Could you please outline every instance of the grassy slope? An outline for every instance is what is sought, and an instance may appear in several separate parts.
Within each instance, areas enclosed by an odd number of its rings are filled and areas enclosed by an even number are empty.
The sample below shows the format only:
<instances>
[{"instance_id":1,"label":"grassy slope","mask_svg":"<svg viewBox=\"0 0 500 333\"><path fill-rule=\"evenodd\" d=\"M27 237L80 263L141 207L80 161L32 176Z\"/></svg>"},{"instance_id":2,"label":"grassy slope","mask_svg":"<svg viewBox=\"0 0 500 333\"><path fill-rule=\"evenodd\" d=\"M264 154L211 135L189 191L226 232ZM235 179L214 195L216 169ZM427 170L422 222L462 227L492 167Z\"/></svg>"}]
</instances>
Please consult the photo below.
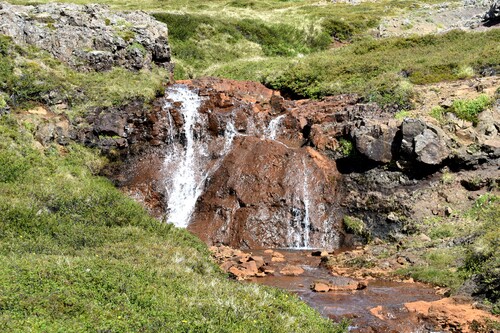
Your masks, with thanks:
<instances>
[{"instance_id":1,"label":"grassy slope","mask_svg":"<svg viewBox=\"0 0 500 333\"><path fill-rule=\"evenodd\" d=\"M106 73L77 73L37 49L15 47L8 38L0 37L0 109L7 103L12 107L13 116L0 116L0 282L0 331L5 332L244 332L327 332L344 331L293 296L278 290L255 285L236 283L223 274L211 260L205 245L187 232L155 221L137 204L123 195L108 180L95 176L106 163L97 153L75 144L64 146L53 145L43 149L32 139L36 125L29 120L21 121L24 110L38 103L54 104L50 96L55 95L68 103L68 110L58 110L70 116L78 116L90 106L118 104L131 97L154 98L165 76L158 70L133 74L119 69Z\"/></svg>"},{"instance_id":2,"label":"grassy slope","mask_svg":"<svg viewBox=\"0 0 500 333\"><path fill-rule=\"evenodd\" d=\"M335 332L334 325L293 296L277 290L254 285L237 283L224 276L210 259L205 245L185 231L158 222L149 217L140 206L116 190L110 182L94 175L106 163L93 152L80 146L52 147L42 151L34 148L31 132L18 124L13 116L2 116L0 121L0 281L0 331L5 332L59 332L63 331L140 332Z\"/></svg>"},{"instance_id":3,"label":"grassy slope","mask_svg":"<svg viewBox=\"0 0 500 333\"><path fill-rule=\"evenodd\" d=\"M484 36L472 34L456 37L452 42L442 38L394 38L388 41L370 41L370 28L376 27L382 17L394 16L423 5L444 2L436 0L417 1L405 0L383 0L375 2L365 2L356 6L311 0L282 1L278 0L188 1L175 0L130 2L119 0L108 0L104 2L117 9L141 9L153 12L158 19L168 23L177 79L210 75L236 79L255 80L302 97L319 97L338 92L357 92L368 99L389 104L396 103L401 107L406 106L410 90L405 77L407 71L411 73L410 82L419 84L474 76L484 63L498 65L498 34ZM332 38L344 41L352 41L354 45L341 50L328 50ZM464 59L460 57L465 53L472 55ZM88 0L82 0L77 3L88 3ZM13 0L14 4L25 2ZM457 41L462 37L465 42Z\"/></svg>"},{"instance_id":4,"label":"grassy slope","mask_svg":"<svg viewBox=\"0 0 500 333\"><path fill-rule=\"evenodd\" d=\"M69 116L73 117L83 114L89 107L120 105L128 98L142 98L147 101L164 91L162 84L168 79L168 73L163 69L154 67L152 71L142 71L133 73L124 69L116 68L111 71L99 73L98 72L80 73L72 70L46 52L28 46L24 47L15 46L8 37L0 35L0 105L2 104L2 100L14 108L22 108L34 103L42 103L50 105L62 102L68 105L68 109L63 111Z\"/></svg>"}]
</instances>

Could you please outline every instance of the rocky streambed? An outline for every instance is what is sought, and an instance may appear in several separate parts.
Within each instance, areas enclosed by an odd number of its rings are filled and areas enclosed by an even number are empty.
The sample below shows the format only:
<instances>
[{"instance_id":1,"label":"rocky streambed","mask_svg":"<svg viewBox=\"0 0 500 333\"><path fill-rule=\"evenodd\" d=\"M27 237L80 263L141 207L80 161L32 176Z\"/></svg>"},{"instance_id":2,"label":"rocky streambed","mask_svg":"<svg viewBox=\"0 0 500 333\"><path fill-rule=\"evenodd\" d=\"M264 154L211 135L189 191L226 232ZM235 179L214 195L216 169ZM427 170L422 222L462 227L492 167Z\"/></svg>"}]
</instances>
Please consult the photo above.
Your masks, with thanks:
<instances>
[{"instance_id":1,"label":"rocky streambed","mask_svg":"<svg viewBox=\"0 0 500 333\"><path fill-rule=\"evenodd\" d=\"M337 321L347 318L351 321L349 332L398 332L402 333L421 332L487 332L485 323L496 318L484 310L475 308L468 297L445 297L442 288L435 287L392 275L390 270L363 269L343 270L324 264L333 258L341 255L354 256L364 254L362 249L337 251L333 253L322 251L275 249L260 249L248 251L242 251L223 246L214 246L210 248L221 268L237 279L253 283L262 284L287 290L297 295L312 307L318 310L322 315Z\"/></svg>"}]
</instances>

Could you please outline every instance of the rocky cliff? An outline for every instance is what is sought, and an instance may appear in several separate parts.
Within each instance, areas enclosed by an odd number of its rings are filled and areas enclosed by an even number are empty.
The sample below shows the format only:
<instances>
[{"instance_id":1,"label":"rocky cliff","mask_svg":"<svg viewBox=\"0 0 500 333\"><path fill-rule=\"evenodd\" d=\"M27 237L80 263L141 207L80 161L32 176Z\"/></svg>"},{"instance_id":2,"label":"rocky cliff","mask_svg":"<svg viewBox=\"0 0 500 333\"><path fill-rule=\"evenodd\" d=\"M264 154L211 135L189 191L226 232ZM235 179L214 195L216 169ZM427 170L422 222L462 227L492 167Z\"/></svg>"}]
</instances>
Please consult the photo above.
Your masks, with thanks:
<instances>
[{"instance_id":1,"label":"rocky cliff","mask_svg":"<svg viewBox=\"0 0 500 333\"><path fill-rule=\"evenodd\" d=\"M0 2L0 33L11 37L17 43L23 45L33 45L48 52L58 59L77 69L86 71L91 70L101 71L110 69L114 66L120 66L133 70L139 70L143 68L150 68L153 63L162 66L170 67L170 49L168 43L168 28L144 12L122 12L112 11L105 5L48 4L33 6L18 6Z\"/></svg>"},{"instance_id":2,"label":"rocky cliff","mask_svg":"<svg viewBox=\"0 0 500 333\"><path fill-rule=\"evenodd\" d=\"M451 118L444 128L431 117L395 119L393 114L373 104L361 104L354 95L343 95L327 98L322 101L306 100L285 100L279 94L255 83L213 79L182 82L182 86L191 90L199 101L200 120L194 122L192 142L203 141L205 145L197 153L204 162L191 166L206 170L197 176L196 187L197 194L192 200L188 227L208 243L222 243L240 247L338 247L343 243L342 216L346 214L362 217L373 236L385 238L411 232L416 217L446 213L437 201L421 204L430 198L420 193L431 187L445 170L464 171L463 178L472 177L466 172L481 172L494 182L498 177L497 163L500 156L498 133L498 105L480 115L479 124L474 127ZM173 179L170 175L181 166L180 161L166 163L164 157L172 153L172 146L177 144L177 153L187 149L189 143L182 101L172 99L174 94L168 90L165 98L151 115L136 117L151 119L149 142L154 151L137 156L119 178L125 189L151 206L159 217L171 211ZM123 137L125 144L133 146L137 134L133 131ZM112 131L116 134L130 130L131 125ZM123 124L134 123L124 118ZM97 125L92 133L100 131ZM468 130L467 138L461 134Z\"/></svg>"}]
</instances>

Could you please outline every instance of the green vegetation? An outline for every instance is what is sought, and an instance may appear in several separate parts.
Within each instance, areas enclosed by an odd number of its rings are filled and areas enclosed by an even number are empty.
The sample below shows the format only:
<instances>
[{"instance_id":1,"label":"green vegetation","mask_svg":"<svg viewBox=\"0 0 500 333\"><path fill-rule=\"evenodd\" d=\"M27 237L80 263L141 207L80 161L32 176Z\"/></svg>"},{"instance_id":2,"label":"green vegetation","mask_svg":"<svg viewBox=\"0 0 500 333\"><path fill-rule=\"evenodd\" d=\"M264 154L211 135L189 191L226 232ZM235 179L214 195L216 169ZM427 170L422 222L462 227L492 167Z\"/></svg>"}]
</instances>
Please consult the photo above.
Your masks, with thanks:
<instances>
[{"instance_id":1,"label":"green vegetation","mask_svg":"<svg viewBox=\"0 0 500 333\"><path fill-rule=\"evenodd\" d=\"M229 63L243 57L273 57L278 56L291 57L324 49L330 44L330 38L327 34L312 32L282 23L276 23L270 24L258 19L247 19L217 18L205 15L158 13L153 15L159 20L166 23L169 28L173 55L181 69L176 73L176 77L194 76L209 67L221 63Z\"/></svg>"},{"instance_id":2,"label":"green vegetation","mask_svg":"<svg viewBox=\"0 0 500 333\"><path fill-rule=\"evenodd\" d=\"M355 151L353 142L349 140L344 138L340 138L339 141L339 147L338 149L344 157L348 157L353 155L354 153L355 155Z\"/></svg>"},{"instance_id":3,"label":"green vegetation","mask_svg":"<svg viewBox=\"0 0 500 333\"><path fill-rule=\"evenodd\" d=\"M2 116L0 120L0 272L0 329L4 332L85 332L341 332L343 327L337 327L293 296L279 290L250 284L242 284L228 279L211 260L205 245L186 231L159 222L149 217L140 206L122 194L106 179L95 176L107 162L93 151L74 144L64 147L54 146L42 151L34 148L32 135L11 116Z\"/></svg>"},{"instance_id":4,"label":"green vegetation","mask_svg":"<svg viewBox=\"0 0 500 333\"><path fill-rule=\"evenodd\" d=\"M483 94L475 99L469 100L455 100L450 108L450 112L454 113L460 119L461 119L473 122L475 125L478 121L478 114L484 110L491 105L491 101L489 97Z\"/></svg>"},{"instance_id":5,"label":"green vegetation","mask_svg":"<svg viewBox=\"0 0 500 333\"><path fill-rule=\"evenodd\" d=\"M287 91L294 95L306 97L321 97L326 95L350 92L360 94L370 101L375 101L384 104L396 104L402 108L408 106L412 93L411 84L419 84L432 83L459 78L459 68L466 65L477 69L500 64L500 52L491 52L489 45L496 44L500 37L500 32L495 30L484 33L475 34L453 31L444 35L385 39L380 40L365 38L345 47L316 53L304 58L276 68L276 64L271 63L272 71L264 75L263 81L272 87ZM231 67L229 66L219 73L231 73ZM247 63L237 63L241 67Z\"/></svg>"},{"instance_id":6,"label":"green vegetation","mask_svg":"<svg viewBox=\"0 0 500 333\"><path fill-rule=\"evenodd\" d=\"M442 123L444 120L445 113L449 112L454 114L460 119L469 121L476 125L478 121L478 115L483 111L488 108L491 104L491 100L487 95L483 94L474 99L466 100L454 100L450 108L446 109L440 106L434 107L431 111L430 115Z\"/></svg>"},{"instance_id":7,"label":"green vegetation","mask_svg":"<svg viewBox=\"0 0 500 333\"><path fill-rule=\"evenodd\" d=\"M371 237L371 233L370 232L367 228L365 224L361 219L354 217L346 215L345 215L343 219L344 225L347 231L352 233L361 237L367 242L369 241Z\"/></svg>"},{"instance_id":8,"label":"green vegetation","mask_svg":"<svg viewBox=\"0 0 500 333\"><path fill-rule=\"evenodd\" d=\"M494 313L500 313L500 259L498 255L500 251L500 197L487 193L477 199L473 208L466 213L462 213L459 219L451 218L429 218L421 226L430 236L432 240L426 247L422 254L423 264L400 270L401 274L409 274L414 278L421 281L427 282L457 290L465 280L473 278L477 285L475 293L486 299ZM407 244L405 248L418 248L418 244ZM471 237L472 241L456 241L464 237ZM445 242L450 245L444 247L440 246Z\"/></svg>"},{"instance_id":9,"label":"green vegetation","mask_svg":"<svg viewBox=\"0 0 500 333\"><path fill-rule=\"evenodd\" d=\"M79 73L56 60L47 53L31 47L20 47L13 44L10 38L0 35L0 90L5 94L0 96L0 104L2 99L12 107L20 109L29 107L35 103L53 104L59 101L67 104L69 108L68 115L72 117L83 114L91 107L120 105L132 97L140 98L149 101L163 92L163 83L168 79L168 73L163 69L155 67L150 71L131 72L121 68L116 68L108 72L101 72Z\"/></svg>"},{"instance_id":10,"label":"green vegetation","mask_svg":"<svg viewBox=\"0 0 500 333\"><path fill-rule=\"evenodd\" d=\"M441 1L384 0L375 2L364 2L356 6L326 2L322 3L312 0L282 1L278 0L228 1L217 0L208 2L177 0L126 2L122 0L107 0L106 4L117 9L138 9L151 11L157 19L168 24L173 55L176 64L175 79L183 79L204 76L215 76L235 79L260 81L270 87L281 90L291 96L316 98L339 93L356 93L371 101L404 109L411 109L412 85L467 78L471 77L485 68L498 68L500 61L499 31L495 29L482 33L469 33L454 31L444 35L401 38L374 39L370 30L378 26L380 18L395 15L400 15L425 3L435 4ZM349 43L344 47L334 48L333 40ZM130 33L129 29L119 26L120 33ZM88 3L88 0L76 0L76 3ZM13 3L25 3L18 0ZM34 1L42 3L47 0Z\"/></svg>"},{"instance_id":11,"label":"green vegetation","mask_svg":"<svg viewBox=\"0 0 500 333\"><path fill-rule=\"evenodd\" d=\"M500 256L498 255L500 252L500 197L486 193L477 200L475 206L468 214L472 217L476 217L483 222L479 230L479 234L472 245L467 248L467 254L465 258L464 270L469 273L478 275L478 283L482 286L481 293L491 302L494 313L500 314Z\"/></svg>"}]
</instances>

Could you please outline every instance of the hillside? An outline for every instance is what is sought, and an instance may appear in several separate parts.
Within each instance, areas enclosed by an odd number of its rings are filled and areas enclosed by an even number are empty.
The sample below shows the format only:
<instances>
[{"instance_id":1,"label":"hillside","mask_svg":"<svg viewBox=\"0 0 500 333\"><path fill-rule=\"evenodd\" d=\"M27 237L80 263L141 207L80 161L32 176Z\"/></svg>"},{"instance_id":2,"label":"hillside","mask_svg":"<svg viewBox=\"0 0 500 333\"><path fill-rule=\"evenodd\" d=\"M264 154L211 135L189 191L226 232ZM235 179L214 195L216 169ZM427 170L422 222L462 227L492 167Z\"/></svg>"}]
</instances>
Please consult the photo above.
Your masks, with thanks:
<instances>
[{"instance_id":1,"label":"hillside","mask_svg":"<svg viewBox=\"0 0 500 333\"><path fill-rule=\"evenodd\" d=\"M500 234L499 220L500 44L500 25L484 26L480 19L490 4L486 1L317 1L313 0L191 1L176 0L131 2L108 0L93 6L86 0L56 4L11 0L0 5L0 83L0 278L0 327L2 331L23 332L93 331L104 332L338 332L347 330L348 320L336 325L290 293L258 285L238 283L216 265L205 244L228 244L234 247L358 248L354 251L328 257L323 264L339 274L390 278L409 277L441 287L446 295L460 295L496 316L500 312L498 238ZM189 232L170 223L176 209L170 206L175 179L185 186L183 176L171 175L183 166L171 154L184 158L197 140L207 140L196 154L206 157L199 195L193 199ZM173 98L188 87L200 101L203 117L190 135L182 102ZM490 322L485 327L498 330L498 323ZM170 84L179 79L183 88Z\"/></svg>"}]
</instances>

